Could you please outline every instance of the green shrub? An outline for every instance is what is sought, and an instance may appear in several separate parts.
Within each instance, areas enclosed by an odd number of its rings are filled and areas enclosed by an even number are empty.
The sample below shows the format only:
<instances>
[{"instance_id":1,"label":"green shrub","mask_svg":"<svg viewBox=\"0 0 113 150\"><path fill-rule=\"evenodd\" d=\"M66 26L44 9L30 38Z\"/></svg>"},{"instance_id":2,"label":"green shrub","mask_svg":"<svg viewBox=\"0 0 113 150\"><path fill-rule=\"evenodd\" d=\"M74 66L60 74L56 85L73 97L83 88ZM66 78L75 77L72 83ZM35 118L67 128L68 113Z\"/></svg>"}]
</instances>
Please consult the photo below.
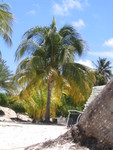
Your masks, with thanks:
<instances>
[{"instance_id":1,"label":"green shrub","mask_svg":"<svg viewBox=\"0 0 113 150\"><path fill-rule=\"evenodd\" d=\"M3 93L0 93L0 105L3 106L8 106L9 102L7 95Z\"/></svg>"},{"instance_id":2,"label":"green shrub","mask_svg":"<svg viewBox=\"0 0 113 150\"><path fill-rule=\"evenodd\" d=\"M58 107L57 106L56 115L57 117L61 116L66 117L68 116L68 110L72 109L76 109L76 105L72 98L65 95L61 98L62 105Z\"/></svg>"},{"instance_id":3,"label":"green shrub","mask_svg":"<svg viewBox=\"0 0 113 150\"><path fill-rule=\"evenodd\" d=\"M57 117L61 116L66 117L68 116L68 110L77 110L82 111L84 109L84 105L86 102L87 101L81 102L83 103L77 104L75 103L72 97L64 95L63 96L61 99L62 105L58 107L57 107L56 111L56 115Z\"/></svg>"},{"instance_id":4,"label":"green shrub","mask_svg":"<svg viewBox=\"0 0 113 150\"><path fill-rule=\"evenodd\" d=\"M14 103L10 105L11 110L12 109L17 113L25 113L25 110L21 103Z\"/></svg>"}]
</instances>

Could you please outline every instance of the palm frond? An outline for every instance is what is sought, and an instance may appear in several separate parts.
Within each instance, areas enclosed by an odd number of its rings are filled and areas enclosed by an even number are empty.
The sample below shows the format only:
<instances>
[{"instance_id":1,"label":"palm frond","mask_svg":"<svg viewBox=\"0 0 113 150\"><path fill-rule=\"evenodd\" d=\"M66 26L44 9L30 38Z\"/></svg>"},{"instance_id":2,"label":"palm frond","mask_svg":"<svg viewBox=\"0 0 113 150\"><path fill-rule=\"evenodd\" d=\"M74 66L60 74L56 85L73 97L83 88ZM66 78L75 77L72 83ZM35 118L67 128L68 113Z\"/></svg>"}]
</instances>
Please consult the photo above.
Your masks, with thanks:
<instances>
[{"instance_id":1,"label":"palm frond","mask_svg":"<svg viewBox=\"0 0 113 150\"><path fill-rule=\"evenodd\" d=\"M79 90L79 93L81 93L81 96L86 96L88 91L87 89L89 89L91 92L91 89L94 83L94 76L87 67L77 63L71 63L69 64L70 63L63 65L62 71L62 75L68 80L71 86L72 88L73 86L71 93L72 91L72 94L74 90L77 91L75 90ZM75 85L75 88L73 87ZM76 96L76 91L75 94Z\"/></svg>"},{"instance_id":2,"label":"palm frond","mask_svg":"<svg viewBox=\"0 0 113 150\"><path fill-rule=\"evenodd\" d=\"M21 58L26 55L29 55L30 56L34 54L36 50L40 49L40 47L37 43L32 40L23 40L22 42L18 47L15 54L15 60L19 60Z\"/></svg>"},{"instance_id":3,"label":"palm frond","mask_svg":"<svg viewBox=\"0 0 113 150\"><path fill-rule=\"evenodd\" d=\"M13 15L11 15L13 14L9 12L9 8L10 8L8 4L0 4L0 33L3 38L7 44L12 45L11 37L12 35L12 30L11 25L12 27L12 22L14 19Z\"/></svg>"},{"instance_id":4,"label":"palm frond","mask_svg":"<svg viewBox=\"0 0 113 150\"><path fill-rule=\"evenodd\" d=\"M85 42L81 39L79 32L78 34L77 32L73 27L69 26L64 26L59 32L59 33L61 36L62 38L63 36L62 41L63 45L68 46L70 45L74 47L74 50L80 57L83 52L85 46Z\"/></svg>"},{"instance_id":5,"label":"palm frond","mask_svg":"<svg viewBox=\"0 0 113 150\"><path fill-rule=\"evenodd\" d=\"M33 38L37 38L36 37L40 39L40 40L38 41L43 41L44 37L48 32L49 31L49 27L37 27L39 26L32 28L28 30L28 31L24 33L23 38L24 38L28 40ZM39 42L41 43L43 42Z\"/></svg>"}]
</instances>

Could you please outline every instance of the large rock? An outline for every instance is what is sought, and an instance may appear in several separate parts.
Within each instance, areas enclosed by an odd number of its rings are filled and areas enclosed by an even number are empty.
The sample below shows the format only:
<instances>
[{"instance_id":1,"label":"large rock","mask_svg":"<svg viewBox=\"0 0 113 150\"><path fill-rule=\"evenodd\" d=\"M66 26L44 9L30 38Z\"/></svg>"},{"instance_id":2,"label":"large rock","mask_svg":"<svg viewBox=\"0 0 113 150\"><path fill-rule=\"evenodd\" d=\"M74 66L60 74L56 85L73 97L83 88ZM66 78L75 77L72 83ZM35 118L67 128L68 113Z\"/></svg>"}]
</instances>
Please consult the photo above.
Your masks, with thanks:
<instances>
[{"instance_id":1,"label":"large rock","mask_svg":"<svg viewBox=\"0 0 113 150\"><path fill-rule=\"evenodd\" d=\"M17 113L17 117L20 121L27 122L32 122L32 120L33 119L29 118L29 116Z\"/></svg>"},{"instance_id":2,"label":"large rock","mask_svg":"<svg viewBox=\"0 0 113 150\"><path fill-rule=\"evenodd\" d=\"M96 139L97 141L101 143L101 145L106 145L113 148L113 79L111 79L111 80L103 89L100 93L100 94L96 96L96 98L92 101L91 102L85 110L81 117L80 118L79 123L78 121L78 126L81 132L87 137L92 137Z\"/></svg>"},{"instance_id":3,"label":"large rock","mask_svg":"<svg viewBox=\"0 0 113 150\"><path fill-rule=\"evenodd\" d=\"M26 122L32 122L32 119L27 116L28 115L23 115L18 113L17 115L16 112L11 109L6 107L1 107L0 105L0 121L6 121L10 122L13 121Z\"/></svg>"},{"instance_id":4,"label":"large rock","mask_svg":"<svg viewBox=\"0 0 113 150\"><path fill-rule=\"evenodd\" d=\"M11 109L6 107L1 107L0 105L0 111L1 111L5 114L1 116L3 117L11 119L13 118L17 118L17 116L14 110ZM1 117L0 116L0 118L1 118Z\"/></svg>"}]
</instances>

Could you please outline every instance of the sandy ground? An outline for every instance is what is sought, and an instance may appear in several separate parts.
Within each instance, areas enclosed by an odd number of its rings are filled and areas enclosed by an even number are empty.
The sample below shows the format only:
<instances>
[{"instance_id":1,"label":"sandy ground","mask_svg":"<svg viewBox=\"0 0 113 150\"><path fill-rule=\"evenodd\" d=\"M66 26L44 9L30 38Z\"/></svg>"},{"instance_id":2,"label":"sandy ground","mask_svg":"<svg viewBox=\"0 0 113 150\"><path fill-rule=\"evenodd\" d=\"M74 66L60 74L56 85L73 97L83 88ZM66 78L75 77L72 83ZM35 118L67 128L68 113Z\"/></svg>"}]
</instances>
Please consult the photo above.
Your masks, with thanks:
<instances>
[{"instance_id":1,"label":"sandy ground","mask_svg":"<svg viewBox=\"0 0 113 150\"><path fill-rule=\"evenodd\" d=\"M38 143L43 142L48 140L57 138L59 136L64 133L68 130L66 126L47 125L40 125L26 124L12 123L0 122L0 150L23 150L28 146Z\"/></svg>"}]
</instances>

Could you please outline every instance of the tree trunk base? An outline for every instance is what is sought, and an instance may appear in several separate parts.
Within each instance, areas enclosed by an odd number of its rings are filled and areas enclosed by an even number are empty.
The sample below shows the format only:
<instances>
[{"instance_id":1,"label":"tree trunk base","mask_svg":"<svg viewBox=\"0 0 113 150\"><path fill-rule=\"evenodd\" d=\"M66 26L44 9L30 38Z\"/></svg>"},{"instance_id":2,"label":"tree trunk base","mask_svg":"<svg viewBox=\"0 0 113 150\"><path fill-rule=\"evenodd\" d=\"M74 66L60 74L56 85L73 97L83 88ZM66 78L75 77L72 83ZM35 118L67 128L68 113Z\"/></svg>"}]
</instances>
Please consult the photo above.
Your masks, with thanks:
<instances>
[{"instance_id":1,"label":"tree trunk base","mask_svg":"<svg viewBox=\"0 0 113 150\"><path fill-rule=\"evenodd\" d=\"M108 146L107 144L103 144L99 142L96 138L92 137L90 137L86 136L84 132L79 126L80 125L76 125L72 127L71 132L73 139L75 143L78 143L82 146L84 146L90 149L91 150L112 150L112 147Z\"/></svg>"}]
</instances>

